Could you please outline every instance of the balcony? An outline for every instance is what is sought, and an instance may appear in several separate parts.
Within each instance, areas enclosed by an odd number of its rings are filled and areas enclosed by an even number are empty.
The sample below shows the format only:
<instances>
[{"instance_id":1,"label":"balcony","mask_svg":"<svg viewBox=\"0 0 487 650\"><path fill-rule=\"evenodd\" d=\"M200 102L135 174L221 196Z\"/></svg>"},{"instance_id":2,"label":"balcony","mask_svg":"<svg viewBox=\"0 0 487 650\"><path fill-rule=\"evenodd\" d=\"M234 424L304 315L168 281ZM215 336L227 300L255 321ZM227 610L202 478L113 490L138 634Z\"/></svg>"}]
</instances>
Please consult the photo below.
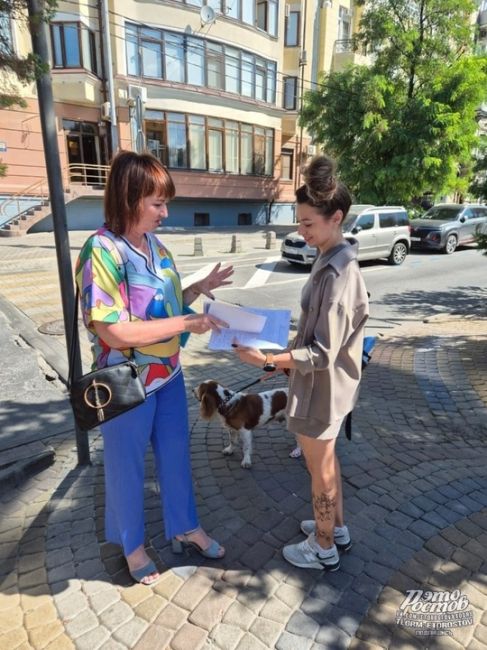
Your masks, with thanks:
<instances>
[{"instance_id":1,"label":"balcony","mask_svg":"<svg viewBox=\"0 0 487 650\"><path fill-rule=\"evenodd\" d=\"M353 39L340 39L334 41L333 55L332 70L338 72L343 70L348 66L352 64L361 65L369 65L372 61L372 57L364 52L366 51L354 51L353 46Z\"/></svg>"}]
</instances>

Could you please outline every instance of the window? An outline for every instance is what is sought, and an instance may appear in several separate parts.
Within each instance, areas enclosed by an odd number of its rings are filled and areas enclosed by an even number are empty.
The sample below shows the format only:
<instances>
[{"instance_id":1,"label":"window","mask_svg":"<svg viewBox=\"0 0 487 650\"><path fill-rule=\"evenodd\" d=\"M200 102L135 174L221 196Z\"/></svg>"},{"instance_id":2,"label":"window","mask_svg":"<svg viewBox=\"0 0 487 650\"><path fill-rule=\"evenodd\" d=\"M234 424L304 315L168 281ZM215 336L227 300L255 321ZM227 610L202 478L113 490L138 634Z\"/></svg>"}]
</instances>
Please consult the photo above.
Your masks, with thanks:
<instances>
[{"instance_id":1,"label":"window","mask_svg":"<svg viewBox=\"0 0 487 650\"><path fill-rule=\"evenodd\" d=\"M138 50L138 42L137 29L132 26L127 26L126 31L126 48L127 70L127 75L140 76L140 70Z\"/></svg>"},{"instance_id":2,"label":"window","mask_svg":"<svg viewBox=\"0 0 487 650\"><path fill-rule=\"evenodd\" d=\"M396 222L395 215L392 213L379 213L379 227L382 228L396 227Z\"/></svg>"},{"instance_id":3,"label":"window","mask_svg":"<svg viewBox=\"0 0 487 650\"><path fill-rule=\"evenodd\" d=\"M205 84L205 63L204 44L200 39L188 38L186 44L187 76L187 83L202 86Z\"/></svg>"},{"instance_id":4,"label":"window","mask_svg":"<svg viewBox=\"0 0 487 650\"><path fill-rule=\"evenodd\" d=\"M12 37L11 24L10 18L7 13L0 12L0 53L6 55L12 51L13 45Z\"/></svg>"},{"instance_id":5,"label":"window","mask_svg":"<svg viewBox=\"0 0 487 650\"><path fill-rule=\"evenodd\" d=\"M210 217L209 213L194 213L194 226L209 226L210 224Z\"/></svg>"},{"instance_id":6,"label":"window","mask_svg":"<svg viewBox=\"0 0 487 650\"><path fill-rule=\"evenodd\" d=\"M223 120L215 118L208 118L208 156L209 162L208 167L209 171L218 172L223 172L224 169L223 164Z\"/></svg>"},{"instance_id":7,"label":"window","mask_svg":"<svg viewBox=\"0 0 487 650\"><path fill-rule=\"evenodd\" d=\"M266 98L266 86L265 82L266 78L266 73L265 60L256 57L255 62L255 98L264 102Z\"/></svg>"},{"instance_id":8,"label":"window","mask_svg":"<svg viewBox=\"0 0 487 650\"><path fill-rule=\"evenodd\" d=\"M183 36L175 34L165 33L165 76L167 80L183 83L185 80L185 73Z\"/></svg>"},{"instance_id":9,"label":"window","mask_svg":"<svg viewBox=\"0 0 487 650\"><path fill-rule=\"evenodd\" d=\"M290 110L296 110L297 86L298 77L283 77L283 108Z\"/></svg>"},{"instance_id":10,"label":"window","mask_svg":"<svg viewBox=\"0 0 487 650\"><path fill-rule=\"evenodd\" d=\"M185 115L176 113L167 113L167 129L168 151L168 166L174 168L187 168L188 164Z\"/></svg>"},{"instance_id":11,"label":"window","mask_svg":"<svg viewBox=\"0 0 487 650\"><path fill-rule=\"evenodd\" d=\"M52 23L50 27L51 29L51 40L53 56L53 68L84 68L96 74L97 68L95 42L94 34L87 27L82 24L77 22L71 23Z\"/></svg>"},{"instance_id":12,"label":"window","mask_svg":"<svg viewBox=\"0 0 487 650\"><path fill-rule=\"evenodd\" d=\"M252 126L242 124L241 127L240 148L241 154L241 174L253 174L253 137Z\"/></svg>"},{"instance_id":13,"label":"window","mask_svg":"<svg viewBox=\"0 0 487 650\"><path fill-rule=\"evenodd\" d=\"M206 169L206 150L205 127L205 120L203 116L190 115L188 119L189 123L188 131L189 133L190 160L190 165L191 169Z\"/></svg>"},{"instance_id":14,"label":"window","mask_svg":"<svg viewBox=\"0 0 487 650\"><path fill-rule=\"evenodd\" d=\"M271 129L265 129L265 158L264 171L265 175L271 176L273 174L274 164L274 131Z\"/></svg>"},{"instance_id":15,"label":"window","mask_svg":"<svg viewBox=\"0 0 487 650\"><path fill-rule=\"evenodd\" d=\"M170 168L201 170L219 173L267 175L272 177L274 166L274 129L240 123L236 121L198 115L191 115L147 109L144 115L145 119L144 126L147 148Z\"/></svg>"},{"instance_id":16,"label":"window","mask_svg":"<svg viewBox=\"0 0 487 650\"><path fill-rule=\"evenodd\" d=\"M276 86L276 64L272 62L267 62L267 102L275 104Z\"/></svg>"},{"instance_id":17,"label":"window","mask_svg":"<svg viewBox=\"0 0 487 650\"><path fill-rule=\"evenodd\" d=\"M141 76L206 87L242 95L256 100L275 104L276 96L276 62L257 56L234 47L228 47L206 39L169 32L165 30L149 28L128 24L126 28L126 44L127 74L135 76ZM62 34L56 32L53 36L53 48L62 55Z\"/></svg>"},{"instance_id":18,"label":"window","mask_svg":"<svg viewBox=\"0 0 487 650\"><path fill-rule=\"evenodd\" d=\"M141 48L142 68L144 76L159 78L162 76L162 42L160 38L160 34L157 30L145 29L142 32Z\"/></svg>"},{"instance_id":19,"label":"window","mask_svg":"<svg viewBox=\"0 0 487 650\"><path fill-rule=\"evenodd\" d=\"M224 89L224 76L223 53L223 46L213 43L207 43L207 84L209 88Z\"/></svg>"},{"instance_id":20,"label":"window","mask_svg":"<svg viewBox=\"0 0 487 650\"><path fill-rule=\"evenodd\" d=\"M254 173L261 175L265 174L265 133L264 129L259 127L254 127Z\"/></svg>"},{"instance_id":21,"label":"window","mask_svg":"<svg viewBox=\"0 0 487 650\"><path fill-rule=\"evenodd\" d=\"M240 54L238 50L227 47L225 49L225 88L228 92L239 93L240 91Z\"/></svg>"},{"instance_id":22,"label":"window","mask_svg":"<svg viewBox=\"0 0 487 650\"><path fill-rule=\"evenodd\" d=\"M240 7L241 1L245 4L246 0L231 0L227 0L226 5L226 16L236 19L240 19Z\"/></svg>"},{"instance_id":23,"label":"window","mask_svg":"<svg viewBox=\"0 0 487 650\"><path fill-rule=\"evenodd\" d=\"M237 222L239 226L252 225L252 214L250 213L239 213L238 216L238 222Z\"/></svg>"},{"instance_id":24,"label":"window","mask_svg":"<svg viewBox=\"0 0 487 650\"><path fill-rule=\"evenodd\" d=\"M408 216L406 212L399 212L395 214L396 224L398 226L409 226L409 221Z\"/></svg>"},{"instance_id":25,"label":"window","mask_svg":"<svg viewBox=\"0 0 487 650\"><path fill-rule=\"evenodd\" d=\"M289 149L283 149L281 152L281 180L292 180L293 176L293 150Z\"/></svg>"},{"instance_id":26,"label":"window","mask_svg":"<svg viewBox=\"0 0 487 650\"><path fill-rule=\"evenodd\" d=\"M277 36L278 0L257 0L257 15L256 24L258 28L269 33L272 36Z\"/></svg>"},{"instance_id":27,"label":"window","mask_svg":"<svg viewBox=\"0 0 487 650\"><path fill-rule=\"evenodd\" d=\"M254 93L253 91L254 85L254 59L253 55L242 53L241 91L241 95L249 97L253 97Z\"/></svg>"},{"instance_id":28,"label":"window","mask_svg":"<svg viewBox=\"0 0 487 650\"><path fill-rule=\"evenodd\" d=\"M255 3L251 0L243 0L242 5L242 21L253 26L254 24L255 7Z\"/></svg>"},{"instance_id":29,"label":"window","mask_svg":"<svg viewBox=\"0 0 487 650\"><path fill-rule=\"evenodd\" d=\"M298 11L290 11L288 15L285 20L285 46L290 47L294 47L299 46L300 12Z\"/></svg>"},{"instance_id":30,"label":"window","mask_svg":"<svg viewBox=\"0 0 487 650\"><path fill-rule=\"evenodd\" d=\"M239 173L239 138L238 123L233 121L226 121L225 126L225 143L226 163L225 168L228 173Z\"/></svg>"},{"instance_id":31,"label":"window","mask_svg":"<svg viewBox=\"0 0 487 650\"><path fill-rule=\"evenodd\" d=\"M351 15L349 11L346 7L341 6L339 7L338 30L338 40L346 40L350 39L351 33Z\"/></svg>"},{"instance_id":32,"label":"window","mask_svg":"<svg viewBox=\"0 0 487 650\"><path fill-rule=\"evenodd\" d=\"M358 220L357 219L356 226L360 226L362 230L366 230L374 228L375 216L373 213L371 214L362 215Z\"/></svg>"}]
</instances>

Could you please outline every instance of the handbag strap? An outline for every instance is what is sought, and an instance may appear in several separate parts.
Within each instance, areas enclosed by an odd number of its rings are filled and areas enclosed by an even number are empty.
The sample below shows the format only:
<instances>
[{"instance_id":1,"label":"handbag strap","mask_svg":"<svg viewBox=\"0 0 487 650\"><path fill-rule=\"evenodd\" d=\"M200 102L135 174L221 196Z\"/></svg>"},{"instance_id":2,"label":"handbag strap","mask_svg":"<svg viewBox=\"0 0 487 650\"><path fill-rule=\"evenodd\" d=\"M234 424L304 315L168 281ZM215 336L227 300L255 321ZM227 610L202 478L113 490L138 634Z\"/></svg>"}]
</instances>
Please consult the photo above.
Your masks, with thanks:
<instances>
[{"instance_id":1,"label":"handbag strap","mask_svg":"<svg viewBox=\"0 0 487 650\"><path fill-rule=\"evenodd\" d=\"M76 282L76 288L75 303L73 311L73 316L71 336L71 344L69 352L69 360L68 389L70 388L74 380L75 366L75 360L76 350L79 349L79 341L78 320L80 293L79 287ZM129 318L130 322L132 319L130 297L130 285L128 279L126 264L115 242L112 239L112 242L119 253L123 264L124 272L124 276L126 287ZM135 358L135 352L133 347L131 347L129 359L133 361Z\"/></svg>"}]
</instances>

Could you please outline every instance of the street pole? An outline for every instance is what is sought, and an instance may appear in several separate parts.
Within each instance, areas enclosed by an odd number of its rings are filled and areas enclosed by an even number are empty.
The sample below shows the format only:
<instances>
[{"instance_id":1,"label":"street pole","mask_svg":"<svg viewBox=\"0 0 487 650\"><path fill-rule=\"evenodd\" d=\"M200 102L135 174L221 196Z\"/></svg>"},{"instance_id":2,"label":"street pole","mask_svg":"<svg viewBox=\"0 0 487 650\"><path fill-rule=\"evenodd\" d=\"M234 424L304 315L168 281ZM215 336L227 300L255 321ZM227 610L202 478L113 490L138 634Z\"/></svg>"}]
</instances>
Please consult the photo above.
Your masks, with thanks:
<instances>
[{"instance_id":1,"label":"street pole","mask_svg":"<svg viewBox=\"0 0 487 650\"><path fill-rule=\"evenodd\" d=\"M70 350L73 343L73 324L75 299L69 241L63 187L63 181L60 160L50 70L37 77L36 83L42 134L51 206L53 219L56 250L67 349ZM41 19L43 4L40 0L27 0L33 51L43 64L49 65L49 57L47 33L47 23ZM87 431L81 431L75 424L78 464L82 465L90 463L90 458ZM81 375L81 356L78 342L76 341L74 366L75 376Z\"/></svg>"}]
</instances>

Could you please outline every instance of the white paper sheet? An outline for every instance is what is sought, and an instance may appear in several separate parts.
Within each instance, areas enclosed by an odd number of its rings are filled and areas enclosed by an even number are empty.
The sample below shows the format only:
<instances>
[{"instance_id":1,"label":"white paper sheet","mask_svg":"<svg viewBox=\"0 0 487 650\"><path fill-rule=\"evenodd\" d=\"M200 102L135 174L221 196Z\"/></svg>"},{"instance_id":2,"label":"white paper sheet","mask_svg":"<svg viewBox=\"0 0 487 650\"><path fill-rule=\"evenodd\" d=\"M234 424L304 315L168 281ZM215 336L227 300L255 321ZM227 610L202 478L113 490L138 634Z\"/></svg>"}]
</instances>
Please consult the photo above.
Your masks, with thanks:
<instances>
[{"instance_id":1,"label":"white paper sheet","mask_svg":"<svg viewBox=\"0 0 487 650\"><path fill-rule=\"evenodd\" d=\"M212 332L208 346L210 350L231 350L234 339L241 345L272 350L285 348L288 343L291 312L287 310L280 310L253 308L241 308L227 303L205 303L205 310L225 320L232 326L228 329L222 329L220 333ZM249 322L253 328L256 322L253 317L259 317L262 327L257 331L249 331ZM228 306L232 312L232 321L222 315L229 313Z\"/></svg>"},{"instance_id":2,"label":"white paper sheet","mask_svg":"<svg viewBox=\"0 0 487 650\"><path fill-rule=\"evenodd\" d=\"M219 318L227 323L230 329L257 334L263 330L266 320L265 316L254 313L251 311L228 303L218 302L205 302L204 311Z\"/></svg>"}]
</instances>

